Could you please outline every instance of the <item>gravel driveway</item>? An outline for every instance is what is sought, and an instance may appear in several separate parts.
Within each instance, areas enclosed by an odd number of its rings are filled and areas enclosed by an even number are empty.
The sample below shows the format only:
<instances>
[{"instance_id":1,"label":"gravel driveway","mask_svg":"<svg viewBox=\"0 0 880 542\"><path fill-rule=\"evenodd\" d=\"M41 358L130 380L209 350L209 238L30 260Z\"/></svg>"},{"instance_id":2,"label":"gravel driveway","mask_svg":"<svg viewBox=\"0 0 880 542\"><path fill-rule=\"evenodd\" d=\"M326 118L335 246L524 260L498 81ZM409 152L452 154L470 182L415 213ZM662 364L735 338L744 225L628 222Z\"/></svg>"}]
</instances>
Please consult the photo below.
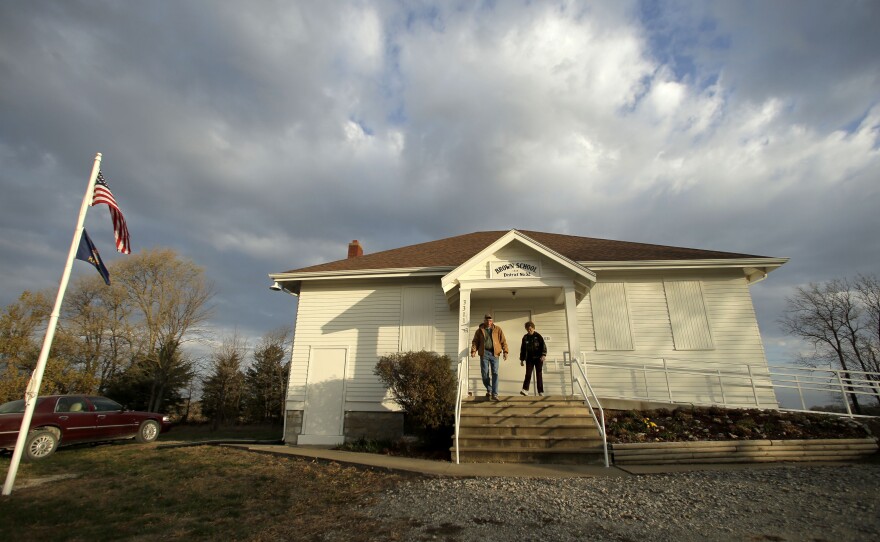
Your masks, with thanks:
<instances>
[{"instance_id":1,"label":"gravel driveway","mask_svg":"<svg viewBox=\"0 0 880 542\"><path fill-rule=\"evenodd\" d=\"M856 464L843 466L810 466L800 465L610 478L534 479L485 478L481 479L413 479L382 495L369 512L374 517L408 521L413 527L406 539L495 542L544 541L619 541L762 540L785 541L824 540L837 542L880 539L880 464Z\"/></svg>"}]
</instances>

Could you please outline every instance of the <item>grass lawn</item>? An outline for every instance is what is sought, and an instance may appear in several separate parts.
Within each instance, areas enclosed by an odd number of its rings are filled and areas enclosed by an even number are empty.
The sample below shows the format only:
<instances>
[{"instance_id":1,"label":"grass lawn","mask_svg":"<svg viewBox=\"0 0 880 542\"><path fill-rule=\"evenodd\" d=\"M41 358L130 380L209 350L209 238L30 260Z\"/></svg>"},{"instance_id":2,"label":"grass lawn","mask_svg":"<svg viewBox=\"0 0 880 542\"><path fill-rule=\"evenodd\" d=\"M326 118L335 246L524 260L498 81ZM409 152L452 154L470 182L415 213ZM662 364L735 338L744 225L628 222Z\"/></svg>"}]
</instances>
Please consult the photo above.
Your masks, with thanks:
<instances>
[{"instance_id":1,"label":"grass lawn","mask_svg":"<svg viewBox=\"0 0 880 542\"><path fill-rule=\"evenodd\" d=\"M279 457L214 446L161 449L157 443L144 445L129 441L125 443L63 448L45 461L21 464L12 496L0 497L0 540L35 538L58 540L351 540L403 540L404 526L378 522L360 513L360 505L369 501L375 493L397 484L402 477L295 458ZM20 485L54 476L67 477L27 488ZM0 473L5 481L10 454L0 456Z\"/></svg>"}]
</instances>

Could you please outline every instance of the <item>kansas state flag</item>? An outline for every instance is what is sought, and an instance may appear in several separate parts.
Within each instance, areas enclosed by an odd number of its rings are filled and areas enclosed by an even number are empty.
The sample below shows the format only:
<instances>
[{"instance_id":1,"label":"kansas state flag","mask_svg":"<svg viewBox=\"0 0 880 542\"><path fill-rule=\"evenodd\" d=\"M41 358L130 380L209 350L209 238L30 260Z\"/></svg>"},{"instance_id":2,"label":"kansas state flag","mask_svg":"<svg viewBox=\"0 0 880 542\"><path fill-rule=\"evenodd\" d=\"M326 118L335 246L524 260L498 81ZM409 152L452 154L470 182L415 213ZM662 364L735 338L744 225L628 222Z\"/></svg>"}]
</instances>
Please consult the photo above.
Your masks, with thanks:
<instances>
[{"instance_id":1,"label":"kansas state flag","mask_svg":"<svg viewBox=\"0 0 880 542\"><path fill-rule=\"evenodd\" d=\"M94 266L102 277L107 285L110 285L109 273L102 260L97 249L84 228L83 232L76 256L77 259L88 262Z\"/></svg>"}]
</instances>

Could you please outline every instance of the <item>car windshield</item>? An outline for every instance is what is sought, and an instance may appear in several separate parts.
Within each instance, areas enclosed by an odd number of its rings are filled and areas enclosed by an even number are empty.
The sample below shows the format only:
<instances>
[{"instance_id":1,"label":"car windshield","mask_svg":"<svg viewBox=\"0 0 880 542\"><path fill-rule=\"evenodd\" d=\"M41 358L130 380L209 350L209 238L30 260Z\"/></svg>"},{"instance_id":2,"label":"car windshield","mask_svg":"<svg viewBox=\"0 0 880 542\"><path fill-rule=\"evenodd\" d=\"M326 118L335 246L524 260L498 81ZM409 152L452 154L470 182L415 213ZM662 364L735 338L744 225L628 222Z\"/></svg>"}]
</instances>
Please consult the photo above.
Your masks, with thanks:
<instances>
[{"instance_id":1,"label":"car windshield","mask_svg":"<svg viewBox=\"0 0 880 542\"><path fill-rule=\"evenodd\" d=\"M20 413L24 413L25 409L25 401L22 399L13 401L0 405L0 414ZM38 405L44 401L42 397L38 399L37 404Z\"/></svg>"}]
</instances>

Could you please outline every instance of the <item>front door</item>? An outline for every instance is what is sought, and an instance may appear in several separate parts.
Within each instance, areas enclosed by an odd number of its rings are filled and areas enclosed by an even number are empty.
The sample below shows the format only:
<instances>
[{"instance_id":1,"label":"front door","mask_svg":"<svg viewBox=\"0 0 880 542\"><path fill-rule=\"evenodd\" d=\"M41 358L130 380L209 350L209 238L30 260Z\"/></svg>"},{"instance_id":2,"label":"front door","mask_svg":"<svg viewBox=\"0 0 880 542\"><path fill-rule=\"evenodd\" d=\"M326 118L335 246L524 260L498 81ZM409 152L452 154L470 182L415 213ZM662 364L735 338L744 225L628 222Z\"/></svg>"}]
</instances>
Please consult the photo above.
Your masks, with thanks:
<instances>
[{"instance_id":1,"label":"front door","mask_svg":"<svg viewBox=\"0 0 880 542\"><path fill-rule=\"evenodd\" d=\"M496 310L493 315L495 324L503 330L508 344L509 355L506 361L501 356L499 364L499 395L517 395L521 389L525 373L525 367L520 367L519 354L522 337L526 332L524 326L527 321L531 320L531 310Z\"/></svg>"},{"instance_id":2,"label":"front door","mask_svg":"<svg viewBox=\"0 0 880 542\"><path fill-rule=\"evenodd\" d=\"M310 352L305 407L303 415L303 431L297 440L297 444L335 445L344 443L343 429L344 385L347 348L313 348Z\"/></svg>"}]
</instances>

